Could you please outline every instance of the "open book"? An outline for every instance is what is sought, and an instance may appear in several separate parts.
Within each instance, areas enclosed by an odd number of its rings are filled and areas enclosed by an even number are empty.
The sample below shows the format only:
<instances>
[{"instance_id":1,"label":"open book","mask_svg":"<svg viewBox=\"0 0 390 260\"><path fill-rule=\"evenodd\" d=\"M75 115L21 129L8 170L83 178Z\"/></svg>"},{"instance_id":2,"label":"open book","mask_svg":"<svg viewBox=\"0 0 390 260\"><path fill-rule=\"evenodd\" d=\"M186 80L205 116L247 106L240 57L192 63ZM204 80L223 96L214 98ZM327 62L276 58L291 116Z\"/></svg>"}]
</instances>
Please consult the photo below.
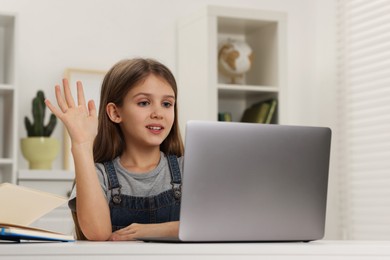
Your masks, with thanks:
<instances>
[{"instance_id":1,"label":"open book","mask_svg":"<svg viewBox=\"0 0 390 260\"><path fill-rule=\"evenodd\" d=\"M21 186L14 185L9 183L2 183L0 186L0 240L10 240L14 241L27 240L63 241L74 241L74 237L71 235L67 235L46 230L29 227L30 224L47 213L67 202L67 199L63 197L49 193Z\"/></svg>"}]
</instances>

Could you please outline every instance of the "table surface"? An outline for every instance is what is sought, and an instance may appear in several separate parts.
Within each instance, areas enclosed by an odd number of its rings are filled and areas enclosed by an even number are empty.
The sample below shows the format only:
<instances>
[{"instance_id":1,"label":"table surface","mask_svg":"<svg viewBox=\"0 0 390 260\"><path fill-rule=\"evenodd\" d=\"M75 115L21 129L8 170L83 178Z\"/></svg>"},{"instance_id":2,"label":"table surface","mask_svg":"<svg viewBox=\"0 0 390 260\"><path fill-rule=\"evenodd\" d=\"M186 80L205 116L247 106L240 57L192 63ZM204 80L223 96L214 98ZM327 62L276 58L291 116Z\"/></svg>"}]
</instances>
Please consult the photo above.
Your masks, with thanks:
<instances>
[{"instance_id":1,"label":"table surface","mask_svg":"<svg viewBox=\"0 0 390 260\"><path fill-rule=\"evenodd\" d=\"M307 243L297 242L275 243L185 243L180 244L168 243L146 243L137 241L121 242L98 242L80 241L64 243L44 243L40 242L22 243L0 243L0 259L67 259L63 257L79 257L95 259L107 259L107 257L115 257L115 259L129 259L130 255L134 259L155 259L157 255L161 259L177 259L190 258L196 256L210 257L224 259L234 258L247 259L253 258L260 259L390 259L390 241L343 241L320 240Z\"/></svg>"}]
</instances>

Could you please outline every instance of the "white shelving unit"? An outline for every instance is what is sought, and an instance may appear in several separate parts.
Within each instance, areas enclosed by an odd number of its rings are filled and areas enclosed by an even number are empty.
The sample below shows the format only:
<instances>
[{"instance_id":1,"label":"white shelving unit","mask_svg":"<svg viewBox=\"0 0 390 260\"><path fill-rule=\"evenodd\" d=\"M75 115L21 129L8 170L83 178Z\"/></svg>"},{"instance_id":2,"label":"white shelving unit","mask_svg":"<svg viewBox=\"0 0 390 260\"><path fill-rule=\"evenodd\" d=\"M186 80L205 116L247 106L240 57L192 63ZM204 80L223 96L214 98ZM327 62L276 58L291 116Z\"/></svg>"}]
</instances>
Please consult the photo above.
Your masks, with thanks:
<instances>
[{"instance_id":1,"label":"white shelving unit","mask_svg":"<svg viewBox=\"0 0 390 260\"><path fill-rule=\"evenodd\" d=\"M283 91L286 86L286 28L287 18L286 14L278 12L216 6L209 6L189 17L179 20L178 31L178 76L180 120L182 130L184 130L185 122L189 120L218 120L218 112L230 112L234 121L240 121L245 109L255 103L273 98L278 100L277 110L272 123L283 123ZM241 85L233 84L228 84L219 76L218 67L218 44L226 38L244 40L252 47L254 59L251 69L245 76L245 84Z\"/></svg>"},{"instance_id":2,"label":"white shelving unit","mask_svg":"<svg viewBox=\"0 0 390 260\"><path fill-rule=\"evenodd\" d=\"M66 197L69 196L72 188L75 175L73 171L63 170L18 170L18 184L24 186L51 193Z\"/></svg>"},{"instance_id":3,"label":"white shelving unit","mask_svg":"<svg viewBox=\"0 0 390 260\"><path fill-rule=\"evenodd\" d=\"M18 142L17 137L17 87L15 72L15 58L16 52L15 47L16 39L16 24L17 20L15 15L11 14L0 13L0 183L5 182L16 183L17 151L17 146Z\"/></svg>"}]
</instances>

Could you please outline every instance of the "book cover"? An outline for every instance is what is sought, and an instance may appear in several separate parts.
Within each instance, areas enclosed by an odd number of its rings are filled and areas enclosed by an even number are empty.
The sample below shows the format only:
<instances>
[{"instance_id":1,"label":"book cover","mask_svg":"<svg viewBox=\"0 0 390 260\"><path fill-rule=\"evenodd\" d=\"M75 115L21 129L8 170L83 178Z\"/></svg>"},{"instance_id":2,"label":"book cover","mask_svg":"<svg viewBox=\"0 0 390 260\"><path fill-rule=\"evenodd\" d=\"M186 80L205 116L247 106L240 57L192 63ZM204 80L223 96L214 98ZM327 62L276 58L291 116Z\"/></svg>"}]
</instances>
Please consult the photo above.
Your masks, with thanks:
<instances>
[{"instance_id":1,"label":"book cover","mask_svg":"<svg viewBox=\"0 0 390 260\"><path fill-rule=\"evenodd\" d=\"M10 224L6 224L0 223L0 239L5 240L11 241L32 240L52 241L56 241L67 242L74 241L74 237L70 235L63 234L46 230L29 227L23 226L19 226Z\"/></svg>"},{"instance_id":2,"label":"book cover","mask_svg":"<svg viewBox=\"0 0 390 260\"><path fill-rule=\"evenodd\" d=\"M21 186L14 185L9 183L2 183L0 186L0 239L5 240L12 240L16 241L25 240L36 240L59 241L74 241L73 235L67 235L49 231L47 230L29 227L29 225L47 213L67 202L67 199L63 197L49 193Z\"/></svg>"},{"instance_id":3,"label":"book cover","mask_svg":"<svg viewBox=\"0 0 390 260\"><path fill-rule=\"evenodd\" d=\"M276 109L277 101L278 100L274 99L270 101L268 102L270 102L270 106L268 114L265 122L266 124L270 124L271 123Z\"/></svg>"},{"instance_id":4,"label":"book cover","mask_svg":"<svg viewBox=\"0 0 390 260\"><path fill-rule=\"evenodd\" d=\"M218 121L220 121L231 122L232 120L232 116L230 112L222 112L218 113Z\"/></svg>"},{"instance_id":5,"label":"book cover","mask_svg":"<svg viewBox=\"0 0 390 260\"><path fill-rule=\"evenodd\" d=\"M257 103L250 107L245 110L241 120L242 122L259 123L265 123L270 107L270 103L268 102L259 102L261 103Z\"/></svg>"}]
</instances>

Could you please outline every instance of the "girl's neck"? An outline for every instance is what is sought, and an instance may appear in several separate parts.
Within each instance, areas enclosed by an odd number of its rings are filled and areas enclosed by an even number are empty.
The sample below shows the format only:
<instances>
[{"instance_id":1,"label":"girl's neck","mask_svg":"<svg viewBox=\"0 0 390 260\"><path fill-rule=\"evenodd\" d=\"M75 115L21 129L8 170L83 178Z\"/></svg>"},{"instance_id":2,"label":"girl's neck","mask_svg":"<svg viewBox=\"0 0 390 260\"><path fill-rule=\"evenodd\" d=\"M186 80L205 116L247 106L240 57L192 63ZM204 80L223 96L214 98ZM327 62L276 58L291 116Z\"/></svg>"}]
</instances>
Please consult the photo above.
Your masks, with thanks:
<instances>
[{"instance_id":1,"label":"girl's neck","mask_svg":"<svg viewBox=\"0 0 390 260\"><path fill-rule=\"evenodd\" d=\"M156 168L159 163L160 159L160 152L159 147L156 149L147 149L143 150L135 149L126 149L120 157L120 161L121 165L131 172L136 173L146 173Z\"/></svg>"}]
</instances>

